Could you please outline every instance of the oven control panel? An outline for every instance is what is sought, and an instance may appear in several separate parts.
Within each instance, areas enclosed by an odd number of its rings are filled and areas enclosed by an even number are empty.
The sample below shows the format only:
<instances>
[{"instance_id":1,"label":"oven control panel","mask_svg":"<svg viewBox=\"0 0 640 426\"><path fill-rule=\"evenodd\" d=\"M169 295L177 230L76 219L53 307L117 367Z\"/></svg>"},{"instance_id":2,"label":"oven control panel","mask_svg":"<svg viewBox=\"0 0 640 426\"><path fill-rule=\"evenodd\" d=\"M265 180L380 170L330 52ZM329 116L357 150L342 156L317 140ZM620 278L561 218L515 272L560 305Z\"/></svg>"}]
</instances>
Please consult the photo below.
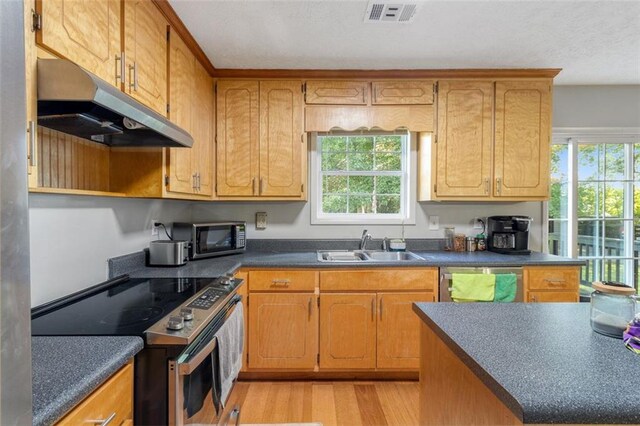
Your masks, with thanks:
<instances>
[{"instance_id":1,"label":"oven control panel","mask_svg":"<svg viewBox=\"0 0 640 426\"><path fill-rule=\"evenodd\" d=\"M199 297L187 305L187 308L203 309L206 310L211 308L221 296L211 287L204 290L199 296Z\"/></svg>"}]
</instances>

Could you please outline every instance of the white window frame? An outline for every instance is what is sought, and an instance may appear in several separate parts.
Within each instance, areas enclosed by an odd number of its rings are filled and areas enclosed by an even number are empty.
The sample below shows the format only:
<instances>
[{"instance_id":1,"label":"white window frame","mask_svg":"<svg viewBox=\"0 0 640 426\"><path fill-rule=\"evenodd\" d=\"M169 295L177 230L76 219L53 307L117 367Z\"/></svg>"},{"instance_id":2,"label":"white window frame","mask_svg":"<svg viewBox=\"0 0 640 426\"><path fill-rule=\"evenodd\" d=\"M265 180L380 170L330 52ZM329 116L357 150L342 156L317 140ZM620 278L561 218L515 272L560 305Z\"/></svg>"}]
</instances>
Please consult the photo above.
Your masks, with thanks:
<instances>
[{"instance_id":1,"label":"white window frame","mask_svg":"<svg viewBox=\"0 0 640 426\"><path fill-rule=\"evenodd\" d=\"M568 196L569 200L567 213L568 227L568 235L567 256L573 258L578 259L578 228L577 205L578 200L577 189L578 176L577 151L579 144L626 143L625 156L633 156L633 143L640 143L640 128L553 128L552 145L568 145L568 156L569 160L568 175ZM547 254L549 249L548 238L549 221L548 214L548 201L544 201L543 208L544 225L543 230L543 241L548 242L543 247L543 251ZM633 196L626 198L624 208L624 218L633 217ZM633 239L628 239L625 245L625 258L633 258ZM633 235L634 221L625 221L624 230L625 235ZM633 269L625 269L625 278L626 282L633 282ZM633 175L632 163L628 162L625 172L626 176ZM625 191L632 194L633 182L625 182Z\"/></svg>"},{"instance_id":2,"label":"white window frame","mask_svg":"<svg viewBox=\"0 0 640 426\"><path fill-rule=\"evenodd\" d=\"M321 212L322 204L321 153L318 149L318 136L355 136L360 132L316 132L311 133L310 168L310 189L311 225L351 225L358 224L387 225L392 224L403 225L415 225L416 221L417 171L417 134L413 132L395 132L375 131L361 132L364 135L368 134L377 135L401 135L407 137L407 143L403 145L403 168L401 178L401 212L397 214L365 214L351 213L341 214Z\"/></svg>"}]
</instances>

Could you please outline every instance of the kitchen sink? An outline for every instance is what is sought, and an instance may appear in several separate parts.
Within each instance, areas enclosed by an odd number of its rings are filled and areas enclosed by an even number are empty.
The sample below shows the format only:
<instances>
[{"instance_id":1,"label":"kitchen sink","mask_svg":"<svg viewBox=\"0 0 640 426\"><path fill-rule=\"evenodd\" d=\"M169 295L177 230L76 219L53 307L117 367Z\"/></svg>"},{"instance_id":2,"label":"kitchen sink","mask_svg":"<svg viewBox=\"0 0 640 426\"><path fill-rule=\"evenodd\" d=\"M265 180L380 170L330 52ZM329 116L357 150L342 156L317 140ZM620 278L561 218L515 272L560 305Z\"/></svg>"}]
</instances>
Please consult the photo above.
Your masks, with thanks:
<instances>
[{"instance_id":1,"label":"kitchen sink","mask_svg":"<svg viewBox=\"0 0 640 426\"><path fill-rule=\"evenodd\" d=\"M398 252L376 251L368 251L354 250L350 251L344 250L342 251L317 251L317 257L318 261L323 262L349 263L356 262L397 262L417 260L424 260L423 258L411 252Z\"/></svg>"}]
</instances>

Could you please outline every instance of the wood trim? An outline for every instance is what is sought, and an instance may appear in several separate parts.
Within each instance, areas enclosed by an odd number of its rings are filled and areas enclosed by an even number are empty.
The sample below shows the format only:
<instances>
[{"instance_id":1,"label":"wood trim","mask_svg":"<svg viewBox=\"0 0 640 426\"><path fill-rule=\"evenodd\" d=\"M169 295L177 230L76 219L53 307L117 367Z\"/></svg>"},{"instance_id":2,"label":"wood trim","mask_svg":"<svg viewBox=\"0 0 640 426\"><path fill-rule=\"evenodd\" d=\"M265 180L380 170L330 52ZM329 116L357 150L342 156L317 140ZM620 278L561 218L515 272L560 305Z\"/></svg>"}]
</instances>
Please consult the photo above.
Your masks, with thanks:
<instances>
[{"instance_id":1,"label":"wood trim","mask_svg":"<svg viewBox=\"0 0 640 426\"><path fill-rule=\"evenodd\" d=\"M327 370L315 372L305 371L259 371L252 369L249 371L239 373L239 380L336 380L418 380L419 376L419 371L386 371L382 370L372 371L357 371L347 370L331 371Z\"/></svg>"},{"instance_id":2,"label":"wood trim","mask_svg":"<svg viewBox=\"0 0 640 426\"><path fill-rule=\"evenodd\" d=\"M493 79L510 78L553 78L561 72L562 68L520 69L426 69L404 70L356 70L352 69L342 70L284 69L225 69L215 68L212 76L219 78L270 78L347 79L359 78L364 79L403 79L466 78L489 78ZM157 2L167 0L153 0Z\"/></svg>"},{"instance_id":3,"label":"wood trim","mask_svg":"<svg viewBox=\"0 0 640 426\"><path fill-rule=\"evenodd\" d=\"M169 24L181 38L197 59L204 67L211 76L216 75L216 70L211 62L205 53L167 0L151 0L155 4L165 17L169 23Z\"/></svg>"},{"instance_id":4,"label":"wood trim","mask_svg":"<svg viewBox=\"0 0 640 426\"><path fill-rule=\"evenodd\" d=\"M112 197L127 197L127 194L118 192L111 192L91 190L87 190L64 188L42 187L37 187L33 188L29 188L29 193L42 193L55 194L76 195L89 196Z\"/></svg>"}]
</instances>

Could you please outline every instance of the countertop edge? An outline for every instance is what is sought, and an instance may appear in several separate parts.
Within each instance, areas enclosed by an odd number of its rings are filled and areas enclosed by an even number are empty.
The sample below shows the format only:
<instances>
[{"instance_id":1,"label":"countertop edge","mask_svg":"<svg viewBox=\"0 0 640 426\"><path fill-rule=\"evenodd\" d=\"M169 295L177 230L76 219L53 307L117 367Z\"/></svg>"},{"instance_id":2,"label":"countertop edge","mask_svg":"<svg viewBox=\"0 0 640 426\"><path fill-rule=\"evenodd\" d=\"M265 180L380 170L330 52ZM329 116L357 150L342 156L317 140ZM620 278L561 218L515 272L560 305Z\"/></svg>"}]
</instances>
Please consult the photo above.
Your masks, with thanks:
<instances>
[{"instance_id":1,"label":"countertop edge","mask_svg":"<svg viewBox=\"0 0 640 426\"><path fill-rule=\"evenodd\" d=\"M521 422L525 422L524 409L518 400L514 397L503 387L467 353L419 307L422 302L414 302L412 308L414 312L418 315L425 325L429 327L461 360L482 382L495 395Z\"/></svg>"},{"instance_id":2,"label":"countertop edge","mask_svg":"<svg viewBox=\"0 0 640 426\"><path fill-rule=\"evenodd\" d=\"M81 381L74 384L73 388L74 392L63 393L58 398L53 400L48 404L40 408L38 413L33 412L33 426L50 425L59 420L97 389L139 352L143 349L144 343L142 338L134 336L126 336L135 340L110 360L108 364L102 366L91 374L84 377Z\"/></svg>"}]
</instances>

